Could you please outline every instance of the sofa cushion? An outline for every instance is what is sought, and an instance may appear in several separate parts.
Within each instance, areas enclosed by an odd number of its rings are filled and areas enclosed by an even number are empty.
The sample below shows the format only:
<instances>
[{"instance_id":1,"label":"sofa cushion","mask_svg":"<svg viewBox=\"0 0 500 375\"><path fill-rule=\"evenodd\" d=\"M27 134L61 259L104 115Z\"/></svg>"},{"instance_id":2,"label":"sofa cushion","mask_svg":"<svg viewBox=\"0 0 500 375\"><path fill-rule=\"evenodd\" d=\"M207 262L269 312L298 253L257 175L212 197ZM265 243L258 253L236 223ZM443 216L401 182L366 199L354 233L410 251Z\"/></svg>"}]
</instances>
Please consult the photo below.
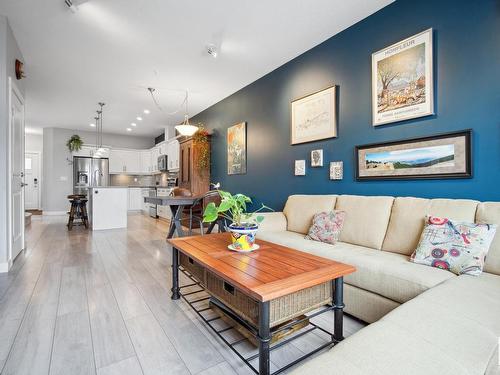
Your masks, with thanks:
<instances>
[{"instance_id":1,"label":"sofa cushion","mask_svg":"<svg viewBox=\"0 0 500 375\"><path fill-rule=\"evenodd\" d=\"M258 238L276 243L323 257L328 258L355 266L357 271L345 277L345 282L349 284L380 295L397 302L403 303L415 297L430 288L444 281L457 276L449 272L435 268L427 267L410 262L408 256L387 252L383 252L364 247L341 242L333 245L305 239L302 235L288 231L283 232L265 232L256 234Z\"/></svg>"},{"instance_id":2,"label":"sofa cushion","mask_svg":"<svg viewBox=\"0 0 500 375\"><path fill-rule=\"evenodd\" d=\"M477 208L476 217L476 223L487 223L496 224L500 225L500 202L485 202L479 204ZM486 259L484 271L500 275L500 229L497 229L497 232L491 246Z\"/></svg>"},{"instance_id":3,"label":"sofa cushion","mask_svg":"<svg viewBox=\"0 0 500 375\"><path fill-rule=\"evenodd\" d=\"M484 375L486 371L491 371L491 361L497 349L500 330L500 277L483 273L477 277L465 275L453 278L428 291L392 311L379 321L357 332L329 351L295 369L291 374L328 373L328 369L336 369L335 374L426 374L430 375L453 374Z\"/></svg>"},{"instance_id":4,"label":"sofa cushion","mask_svg":"<svg viewBox=\"0 0 500 375\"><path fill-rule=\"evenodd\" d=\"M308 239L327 243L334 244L338 242L345 218L345 211L332 211L316 213L313 218L313 222L306 237Z\"/></svg>"},{"instance_id":5,"label":"sofa cushion","mask_svg":"<svg viewBox=\"0 0 500 375\"><path fill-rule=\"evenodd\" d=\"M427 199L408 197L397 197L394 201L387 233L381 250L409 255L415 250L420 238L424 225L426 215L431 215L441 217L447 217L455 220L473 222L475 216L476 208L479 202L471 200L455 199Z\"/></svg>"},{"instance_id":6,"label":"sofa cushion","mask_svg":"<svg viewBox=\"0 0 500 375\"><path fill-rule=\"evenodd\" d=\"M445 218L441 218L434 216L427 216L426 224L417 248L411 257L412 261L419 264L440 268L448 270L458 275L461 274L478 275L482 272L484 265L484 261L489 249L497 228L497 224L479 224L468 222L463 222Z\"/></svg>"},{"instance_id":7,"label":"sofa cushion","mask_svg":"<svg viewBox=\"0 0 500 375\"><path fill-rule=\"evenodd\" d=\"M398 253L406 255L411 255L416 248L418 244L422 231L424 227L425 217L430 211L431 201L428 199L408 197L397 197L394 201L390 218L388 229L383 243L382 250Z\"/></svg>"},{"instance_id":8,"label":"sofa cushion","mask_svg":"<svg viewBox=\"0 0 500 375\"><path fill-rule=\"evenodd\" d=\"M446 217L454 220L468 222L474 222L477 208L479 202L474 200L460 199L432 199L430 208L429 215L441 217Z\"/></svg>"},{"instance_id":9,"label":"sofa cushion","mask_svg":"<svg viewBox=\"0 0 500 375\"><path fill-rule=\"evenodd\" d=\"M394 197L376 196L364 196L342 195L337 198L335 209L347 212L342 232L341 231L340 241L357 245L369 247L380 250L386 233Z\"/></svg>"},{"instance_id":10,"label":"sofa cushion","mask_svg":"<svg viewBox=\"0 0 500 375\"><path fill-rule=\"evenodd\" d=\"M335 195L290 195L288 198L283 211L287 219L287 230L290 231L306 234L311 226L314 214L323 211L329 211L334 209L337 196Z\"/></svg>"}]
</instances>

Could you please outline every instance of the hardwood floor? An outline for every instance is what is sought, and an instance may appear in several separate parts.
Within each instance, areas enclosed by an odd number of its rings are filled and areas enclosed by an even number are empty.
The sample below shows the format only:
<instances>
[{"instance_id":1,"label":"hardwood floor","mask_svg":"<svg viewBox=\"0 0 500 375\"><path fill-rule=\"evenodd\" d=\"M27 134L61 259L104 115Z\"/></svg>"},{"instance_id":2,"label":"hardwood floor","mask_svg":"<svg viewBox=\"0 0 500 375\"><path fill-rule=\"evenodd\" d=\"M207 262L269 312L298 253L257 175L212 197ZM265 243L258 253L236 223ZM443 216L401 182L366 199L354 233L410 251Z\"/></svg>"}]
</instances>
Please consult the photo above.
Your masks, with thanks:
<instances>
[{"instance_id":1,"label":"hardwood floor","mask_svg":"<svg viewBox=\"0 0 500 375\"><path fill-rule=\"evenodd\" d=\"M77 226L69 233L65 225L67 217L35 216L27 233L27 250L19 256L10 272L0 276L0 367L2 375L21 374L31 375L46 374L140 375L173 374L211 375L252 374L251 370L211 332L185 302L170 300L171 269L171 248L165 241L167 223L137 214L129 216L129 229L92 232ZM273 352L271 357L273 368L281 366L290 358L305 352L323 338L319 335L306 336ZM345 335L350 335L364 326L357 320L345 317ZM318 317L324 324L333 324L333 315ZM249 353L254 353L256 349L248 343L242 343L242 348ZM237 338L239 334L232 330L226 333Z\"/></svg>"}]
</instances>

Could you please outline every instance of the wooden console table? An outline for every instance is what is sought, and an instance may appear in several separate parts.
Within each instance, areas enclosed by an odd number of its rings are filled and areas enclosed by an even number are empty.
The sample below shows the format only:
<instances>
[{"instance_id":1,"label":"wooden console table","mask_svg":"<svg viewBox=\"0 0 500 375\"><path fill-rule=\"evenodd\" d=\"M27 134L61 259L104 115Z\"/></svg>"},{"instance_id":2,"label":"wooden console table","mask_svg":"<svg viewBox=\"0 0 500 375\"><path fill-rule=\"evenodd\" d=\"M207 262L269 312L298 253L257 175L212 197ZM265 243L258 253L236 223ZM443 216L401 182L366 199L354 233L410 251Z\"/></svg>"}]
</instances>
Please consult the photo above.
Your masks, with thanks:
<instances>
[{"instance_id":1,"label":"wooden console table","mask_svg":"<svg viewBox=\"0 0 500 375\"><path fill-rule=\"evenodd\" d=\"M237 253L226 249L231 240L228 232L203 236L177 238L168 240L173 247L172 299L176 300L183 297L206 323L223 339L240 358L256 372L262 375L270 375L270 344L272 335L290 328L289 322L310 313L307 317L308 324L331 335L331 341L292 362L274 373L283 371L322 349L340 342L343 338L343 276L355 272L355 267L268 242L258 240L261 249L251 253ZM207 320L183 294L179 282L179 268L183 271L209 294L210 302L255 336L258 343L259 369L255 369L250 363L251 358L245 358L210 324L211 320ZM333 334L309 322L309 318L334 309L334 329ZM291 341L294 337L285 340Z\"/></svg>"}]
</instances>

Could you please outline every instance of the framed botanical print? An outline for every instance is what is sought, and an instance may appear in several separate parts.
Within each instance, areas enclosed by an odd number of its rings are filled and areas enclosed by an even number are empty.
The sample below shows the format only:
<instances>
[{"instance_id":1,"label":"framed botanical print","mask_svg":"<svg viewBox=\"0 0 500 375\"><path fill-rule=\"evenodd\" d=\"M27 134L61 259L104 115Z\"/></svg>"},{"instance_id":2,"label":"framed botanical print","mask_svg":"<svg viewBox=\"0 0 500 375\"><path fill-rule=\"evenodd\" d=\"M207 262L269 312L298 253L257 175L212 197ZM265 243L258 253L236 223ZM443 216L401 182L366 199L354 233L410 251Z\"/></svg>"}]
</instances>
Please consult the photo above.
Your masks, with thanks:
<instances>
[{"instance_id":1,"label":"framed botanical print","mask_svg":"<svg viewBox=\"0 0 500 375\"><path fill-rule=\"evenodd\" d=\"M472 177L471 146L471 129L463 131L383 143L360 146L356 147L357 180L390 179L425 179L466 178Z\"/></svg>"},{"instance_id":2,"label":"framed botanical print","mask_svg":"<svg viewBox=\"0 0 500 375\"><path fill-rule=\"evenodd\" d=\"M320 140L330 138L337 137L337 130L336 87L333 86L323 90L292 101L291 106L291 143L292 145Z\"/></svg>"},{"instance_id":3,"label":"framed botanical print","mask_svg":"<svg viewBox=\"0 0 500 375\"><path fill-rule=\"evenodd\" d=\"M431 28L372 54L372 110L373 126L381 125L434 114L433 97L433 32Z\"/></svg>"},{"instance_id":4,"label":"framed botanical print","mask_svg":"<svg viewBox=\"0 0 500 375\"><path fill-rule=\"evenodd\" d=\"M245 174L247 166L246 163L246 122L242 122L228 128L227 133L227 169L228 175Z\"/></svg>"}]
</instances>

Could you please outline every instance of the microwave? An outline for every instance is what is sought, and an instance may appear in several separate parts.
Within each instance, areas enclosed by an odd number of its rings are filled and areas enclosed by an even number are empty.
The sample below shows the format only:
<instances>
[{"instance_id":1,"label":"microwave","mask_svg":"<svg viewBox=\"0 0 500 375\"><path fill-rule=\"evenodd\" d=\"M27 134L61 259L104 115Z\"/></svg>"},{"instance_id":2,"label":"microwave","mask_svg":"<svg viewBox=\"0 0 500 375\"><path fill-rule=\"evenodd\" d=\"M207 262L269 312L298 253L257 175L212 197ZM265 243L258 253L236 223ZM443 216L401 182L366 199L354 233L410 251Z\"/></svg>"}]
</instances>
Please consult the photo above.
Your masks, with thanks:
<instances>
[{"instance_id":1,"label":"microwave","mask_svg":"<svg viewBox=\"0 0 500 375\"><path fill-rule=\"evenodd\" d=\"M158 158L158 170L161 171L167 171L168 169L168 161L167 163L168 158L167 155L160 155Z\"/></svg>"}]
</instances>

